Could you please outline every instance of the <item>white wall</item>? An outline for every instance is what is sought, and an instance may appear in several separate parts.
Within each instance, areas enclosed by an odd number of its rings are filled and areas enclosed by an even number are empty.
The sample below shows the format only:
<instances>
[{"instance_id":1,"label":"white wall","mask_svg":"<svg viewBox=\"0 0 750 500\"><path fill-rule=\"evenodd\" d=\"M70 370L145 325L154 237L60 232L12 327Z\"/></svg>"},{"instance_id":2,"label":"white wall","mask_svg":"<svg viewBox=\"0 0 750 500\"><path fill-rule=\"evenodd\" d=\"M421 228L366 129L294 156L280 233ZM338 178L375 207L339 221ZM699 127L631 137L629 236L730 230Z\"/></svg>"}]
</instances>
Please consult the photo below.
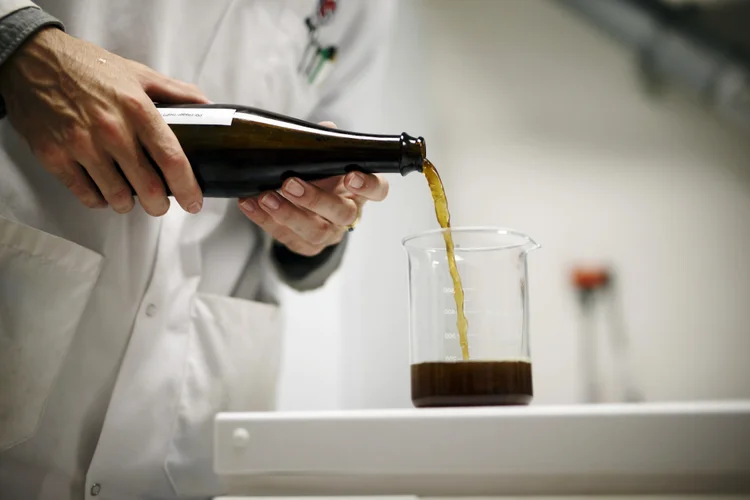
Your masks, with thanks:
<instances>
[{"instance_id":1,"label":"white wall","mask_svg":"<svg viewBox=\"0 0 750 500\"><path fill-rule=\"evenodd\" d=\"M368 205L360 223L353 235L351 248L342 270L341 402L343 408L410 407L406 258L400 239L409 234L437 226L428 188L422 174L413 173L404 177L388 175L390 191L386 202ZM425 44L419 3L400 1L386 70L387 76L381 91L382 106L380 114L364 125L377 132L395 134L403 132L424 137L430 150L434 127L429 118L427 96L419 92L425 76L423 60L429 47Z\"/></svg>"},{"instance_id":2,"label":"white wall","mask_svg":"<svg viewBox=\"0 0 750 500\"><path fill-rule=\"evenodd\" d=\"M408 233L422 230L431 224L436 226L427 188L420 173L404 177L389 174L390 192L386 202L368 204L355 231L351 236L346 257L340 269L321 290L302 293L284 289L285 315L284 360L280 386L278 408L282 410L317 410L339 408L398 406L409 405L408 352L405 259L399 240ZM368 81L361 95L351 95L342 108L349 108L349 120L355 130L391 134L406 133L431 137L425 102L418 90L420 65L413 65L414 59L420 57L419 3L398 2L397 23L393 26L390 47L376 63L374 73L380 78ZM387 307L378 307L375 301L382 301Z\"/></svg>"},{"instance_id":3,"label":"white wall","mask_svg":"<svg viewBox=\"0 0 750 500\"><path fill-rule=\"evenodd\" d=\"M633 56L551 1L497 1L474 0L467 2L429 1L432 95L445 154L438 159L449 188L455 224L500 224L527 231L545 247L531 258L532 342L538 403L577 401L576 343L578 323L567 275L569 265L584 258L612 261L619 273L627 324L631 334L635 358L648 400L750 397L750 307L750 262L744 258L750 248L750 136L725 126L697 104L675 93L665 101L649 101L639 88Z\"/></svg>"},{"instance_id":4,"label":"white wall","mask_svg":"<svg viewBox=\"0 0 750 500\"><path fill-rule=\"evenodd\" d=\"M401 2L383 109L386 118L371 125L379 130L422 134L446 184L454 225L489 224L512 227L529 233L544 246L530 258L531 330L537 405L573 402L581 397L575 350L578 330L576 304L567 280L570 265L586 259L611 261L620 277L623 305L640 378L648 400L750 398L750 260L750 136L725 124L689 98L673 92L664 100L650 100L640 89L633 55L549 0L413 0ZM399 240L408 233L436 227L428 192L421 175L392 180L392 192L387 203L369 206L339 278L340 361L335 368L341 391L334 403L346 408L409 406L406 262ZM311 394L299 406L313 403Z\"/></svg>"}]
</instances>

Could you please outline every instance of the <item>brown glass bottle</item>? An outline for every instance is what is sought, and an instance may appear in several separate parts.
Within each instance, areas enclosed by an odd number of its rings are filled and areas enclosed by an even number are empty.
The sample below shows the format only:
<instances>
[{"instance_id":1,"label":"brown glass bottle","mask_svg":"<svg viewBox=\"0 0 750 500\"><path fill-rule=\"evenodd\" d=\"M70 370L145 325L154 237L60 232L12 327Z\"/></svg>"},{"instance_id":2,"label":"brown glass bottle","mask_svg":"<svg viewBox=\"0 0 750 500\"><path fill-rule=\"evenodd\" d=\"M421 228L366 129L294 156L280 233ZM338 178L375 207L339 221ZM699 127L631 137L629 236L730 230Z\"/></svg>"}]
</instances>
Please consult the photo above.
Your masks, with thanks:
<instances>
[{"instance_id":1,"label":"brown glass bottle","mask_svg":"<svg viewBox=\"0 0 750 500\"><path fill-rule=\"evenodd\" d=\"M345 174L353 170L371 173L399 173L403 175L422 170L426 152L424 138L414 138L405 133L398 135L374 135L327 128L313 123L250 107L217 104L203 105L156 105L177 137L189 161L205 197L238 198L253 196L261 192L280 188L285 179L293 176L309 181Z\"/></svg>"}]
</instances>

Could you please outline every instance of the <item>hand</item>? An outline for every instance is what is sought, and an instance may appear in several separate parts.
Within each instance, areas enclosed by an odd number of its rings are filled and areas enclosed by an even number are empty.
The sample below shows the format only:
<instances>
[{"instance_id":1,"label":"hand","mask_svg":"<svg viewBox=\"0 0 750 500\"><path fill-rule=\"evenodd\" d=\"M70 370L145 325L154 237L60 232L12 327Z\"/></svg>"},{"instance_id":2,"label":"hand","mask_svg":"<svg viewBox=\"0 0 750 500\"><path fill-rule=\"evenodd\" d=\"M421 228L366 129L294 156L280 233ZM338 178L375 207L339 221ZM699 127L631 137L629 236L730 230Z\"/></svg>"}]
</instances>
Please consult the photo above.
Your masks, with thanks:
<instances>
[{"instance_id":1,"label":"hand","mask_svg":"<svg viewBox=\"0 0 750 500\"><path fill-rule=\"evenodd\" d=\"M141 64L120 57L90 43L74 38L55 28L47 28L33 36L0 68L0 92L5 100L9 119L16 130L25 138L36 157L45 168L54 175L85 205L94 208L110 205L119 213L129 212L135 204L130 188L115 167L116 162L137 194L140 203L149 215L162 216L170 207L164 184L145 154L144 149L161 171L176 201L191 214L201 210L203 196L188 161L177 139L152 102L210 102L196 87L164 76Z\"/></svg>"},{"instance_id":2,"label":"hand","mask_svg":"<svg viewBox=\"0 0 750 500\"><path fill-rule=\"evenodd\" d=\"M294 252L306 256L315 256L327 247L341 242L348 225L356 222L366 201L382 201L387 197L389 187L386 179L378 175L352 172L344 176L337 176L309 183L297 178L288 178L278 192L266 192L256 197L239 200L240 208L246 216L278 241ZM324 122L320 125L335 127L331 122Z\"/></svg>"}]
</instances>

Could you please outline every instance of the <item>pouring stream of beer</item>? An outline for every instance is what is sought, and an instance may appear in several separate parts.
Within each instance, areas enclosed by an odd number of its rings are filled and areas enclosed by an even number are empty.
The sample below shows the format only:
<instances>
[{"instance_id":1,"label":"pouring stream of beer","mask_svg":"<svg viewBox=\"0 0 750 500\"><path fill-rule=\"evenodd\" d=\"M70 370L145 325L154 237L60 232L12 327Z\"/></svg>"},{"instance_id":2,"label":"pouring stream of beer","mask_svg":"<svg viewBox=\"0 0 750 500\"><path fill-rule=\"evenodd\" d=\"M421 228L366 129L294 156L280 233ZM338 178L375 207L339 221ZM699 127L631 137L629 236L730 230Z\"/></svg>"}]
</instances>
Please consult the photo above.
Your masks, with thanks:
<instances>
[{"instance_id":1,"label":"pouring stream of beer","mask_svg":"<svg viewBox=\"0 0 750 500\"><path fill-rule=\"evenodd\" d=\"M469 350L467 334L468 324L464 310L464 292L456 263L453 239L450 231L443 231L450 273L453 283L457 317L457 325L463 360L469 361ZM443 183L435 167L429 160L425 160L423 170L428 182L434 203L436 215L441 228L450 229L450 215Z\"/></svg>"}]
</instances>

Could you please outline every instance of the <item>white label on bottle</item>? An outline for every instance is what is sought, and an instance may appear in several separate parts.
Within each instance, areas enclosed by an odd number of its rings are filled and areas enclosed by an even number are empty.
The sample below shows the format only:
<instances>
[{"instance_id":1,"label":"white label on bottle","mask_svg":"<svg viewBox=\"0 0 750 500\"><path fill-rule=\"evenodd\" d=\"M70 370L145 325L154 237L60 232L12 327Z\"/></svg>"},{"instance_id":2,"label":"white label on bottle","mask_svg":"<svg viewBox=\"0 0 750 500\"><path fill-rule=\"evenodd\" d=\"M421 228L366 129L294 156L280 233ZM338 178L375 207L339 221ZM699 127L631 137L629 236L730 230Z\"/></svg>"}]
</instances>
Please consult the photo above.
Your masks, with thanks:
<instances>
[{"instance_id":1,"label":"white label on bottle","mask_svg":"<svg viewBox=\"0 0 750 500\"><path fill-rule=\"evenodd\" d=\"M231 125L236 109L212 108L158 108L162 116L168 124L203 125L220 125L227 126Z\"/></svg>"}]
</instances>

